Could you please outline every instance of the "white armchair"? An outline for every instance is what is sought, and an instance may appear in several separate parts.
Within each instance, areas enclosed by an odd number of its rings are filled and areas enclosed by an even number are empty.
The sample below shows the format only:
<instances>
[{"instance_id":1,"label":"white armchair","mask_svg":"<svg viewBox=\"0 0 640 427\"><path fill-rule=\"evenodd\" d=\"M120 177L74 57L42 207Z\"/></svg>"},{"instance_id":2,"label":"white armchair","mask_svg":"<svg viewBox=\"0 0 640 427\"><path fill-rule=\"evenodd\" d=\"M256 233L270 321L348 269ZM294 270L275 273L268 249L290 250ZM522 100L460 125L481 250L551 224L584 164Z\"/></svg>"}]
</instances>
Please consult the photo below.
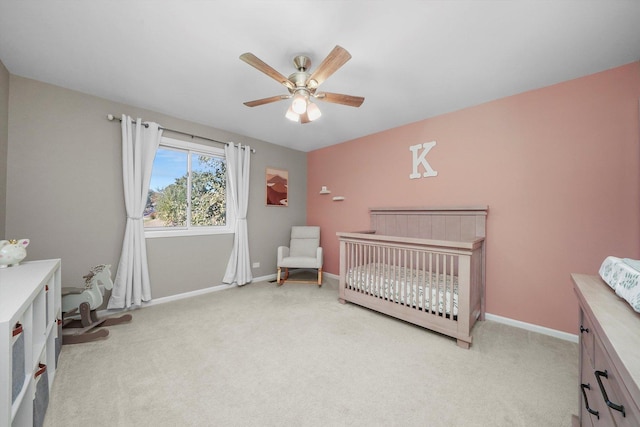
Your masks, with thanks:
<instances>
[{"instance_id":1,"label":"white armchair","mask_svg":"<svg viewBox=\"0 0 640 427\"><path fill-rule=\"evenodd\" d=\"M322 285L323 250L320 246L320 227L316 226L292 226L291 238L289 247L283 246L278 247L277 258L277 281L280 286L289 278L289 268L312 269L318 269L317 281L296 281L290 280L290 282L303 283L310 283ZM282 278L282 268L286 269Z\"/></svg>"}]
</instances>

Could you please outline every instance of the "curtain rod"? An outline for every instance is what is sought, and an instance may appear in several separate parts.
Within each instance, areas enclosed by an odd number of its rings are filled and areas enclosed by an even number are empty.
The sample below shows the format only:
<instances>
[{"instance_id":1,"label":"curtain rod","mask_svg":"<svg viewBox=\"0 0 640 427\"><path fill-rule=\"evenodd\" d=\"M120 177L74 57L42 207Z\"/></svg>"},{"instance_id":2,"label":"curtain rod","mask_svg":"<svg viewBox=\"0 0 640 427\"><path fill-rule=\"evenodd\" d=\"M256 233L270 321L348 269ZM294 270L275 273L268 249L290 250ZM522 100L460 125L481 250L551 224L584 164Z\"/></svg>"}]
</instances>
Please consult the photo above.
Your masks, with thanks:
<instances>
[{"instance_id":1,"label":"curtain rod","mask_svg":"<svg viewBox=\"0 0 640 427\"><path fill-rule=\"evenodd\" d=\"M228 143L221 141L217 140L192 134L176 130L163 127L159 127L159 129L179 134L193 138L197 138L209 141L226 145ZM121 122L123 120L111 114L107 114L107 119L110 121L117 120ZM148 123L142 123L143 127L148 127ZM251 147L251 152L255 154L255 149ZM242 146L239 143L238 146Z\"/></svg>"}]
</instances>

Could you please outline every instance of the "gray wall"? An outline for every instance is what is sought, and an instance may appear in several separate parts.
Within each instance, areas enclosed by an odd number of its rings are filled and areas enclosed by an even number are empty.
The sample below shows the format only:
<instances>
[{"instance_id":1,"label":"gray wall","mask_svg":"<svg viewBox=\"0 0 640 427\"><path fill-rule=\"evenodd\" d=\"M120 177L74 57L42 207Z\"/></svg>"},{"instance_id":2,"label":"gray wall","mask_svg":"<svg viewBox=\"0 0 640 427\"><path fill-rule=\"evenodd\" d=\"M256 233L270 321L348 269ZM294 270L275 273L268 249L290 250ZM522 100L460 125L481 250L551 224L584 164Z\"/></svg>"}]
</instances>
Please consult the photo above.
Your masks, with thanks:
<instances>
[{"instance_id":1,"label":"gray wall","mask_svg":"<svg viewBox=\"0 0 640 427\"><path fill-rule=\"evenodd\" d=\"M121 143L120 123L106 120L106 114L124 114L157 122L162 126L218 140L249 144L257 150L251 157L251 187L248 221L252 262L260 262L261 267L253 270L254 278L276 273L276 247L288 242L291 225L306 224L306 153L190 122L17 76L10 75L8 135L9 149L6 226L7 234L19 238L31 238L27 260L61 258L63 284L68 286L78 284L91 266L110 262L114 277L120 254L125 221L125 213L122 189ZM221 283L233 242L233 234L221 235L146 239L153 297L157 298L205 288ZM267 166L288 169L290 182L290 207L265 207L265 171ZM166 136L182 138L167 132Z\"/></svg>"},{"instance_id":2,"label":"gray wall","mask_svg":"<svg viewBox=\"0 0 640 427\"><path fill-rule=\"evenodd\" d=\"M9 72L0 60L0 240L6 239L5 232L6 210L7 163L8 141L8 119L9 97L9 83L10 79Z\"/></svg>"}]
</instances>

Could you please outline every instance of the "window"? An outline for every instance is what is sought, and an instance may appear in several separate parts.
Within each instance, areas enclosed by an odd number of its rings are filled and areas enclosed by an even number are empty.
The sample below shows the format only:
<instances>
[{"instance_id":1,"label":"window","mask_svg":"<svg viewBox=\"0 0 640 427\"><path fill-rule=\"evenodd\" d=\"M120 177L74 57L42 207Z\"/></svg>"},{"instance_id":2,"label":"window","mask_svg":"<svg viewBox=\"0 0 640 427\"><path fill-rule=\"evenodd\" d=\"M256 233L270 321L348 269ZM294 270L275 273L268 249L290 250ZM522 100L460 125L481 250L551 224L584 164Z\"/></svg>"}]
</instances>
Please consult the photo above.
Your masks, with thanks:
<instances>
[{"instance_id":1,"label":"window","mask_svg":"<svg viewBox=\"0 0 640 427\"><path fill-rule=\"evenodd\" d=\"M145 237L160 237L225 233L232 232L233 215L227 203L228 199L226 189L226 163L223 149L163 137L154 160L147 201L144 212Z\"/></svg>"}]
</instances>

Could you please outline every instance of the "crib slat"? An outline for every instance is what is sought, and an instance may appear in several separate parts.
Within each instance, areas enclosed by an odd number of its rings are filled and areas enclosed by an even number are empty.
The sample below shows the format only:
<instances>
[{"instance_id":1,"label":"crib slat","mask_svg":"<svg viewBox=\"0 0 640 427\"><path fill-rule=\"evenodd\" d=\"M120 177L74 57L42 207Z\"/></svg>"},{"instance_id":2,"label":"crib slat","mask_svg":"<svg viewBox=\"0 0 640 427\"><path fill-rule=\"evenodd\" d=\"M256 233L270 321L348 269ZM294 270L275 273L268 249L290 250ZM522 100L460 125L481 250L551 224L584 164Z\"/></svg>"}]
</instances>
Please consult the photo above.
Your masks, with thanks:
<instances>
[{"instance_id":1,"label":"crib slat","mask_svg":"<svg viewBox=\"0 0 640 427\"><path fill-rule=\"evenodd\" d=\"M399 270L398 265L398 259L400 256L399 251L401 250L399 249L394 248L393 252L394 254L394 261L393 280L390 284L390 299L395 300L397 293L396 293Z\"/></svg>"},{"instance_id":2,"label":"crib slat","mask_svg":"<svg viewBox=\"0 0 640 427\"><path fill-rule=\"evenodd\" d=\"M411 306L416 309L418 305L418 300L417 288L419 284L419 252L414 250L412 254L412 258L414 261L415 269L412 270L413 272L412 276L413 278L411 289Z\"/></svg>"},{"instance_id":3,"label":"crib slat","mask_svg":"<svg viewBox=\"0 0 640 427\"><path fill-rule=\"evenodd\" d=\"M376 287L375 291L377 296L381 295L380 294L380 285L382 279L383 281L382 273L383 275L382 268L384 265L383 256L384 258L384 250L385 249L380 246L378 246L378 257L377 261L378 265L378 272L376 282Z\"/></svg>"},{"instance_id":4,"label":"crib slat","mask_svg":"<svg viewBox=\"0 0 640 427\"><path fill-rule=\"evenodd\" d=\"M447 264L447 255L441 254L442 269L441 274L438 278L439 284L439 290L440 300L441 306L439 306L438 311L439 315L444 318L446 315L446 286Z\"/></svg>"},{"instance_id":5,"label":"crib slat","mask_svg":"<svg viewBox=\"0 0 640 427\"><path fill-rule=\"evenodd\" d=\"M407 251L406 247L403 251L402 271L401 284L401 303L404 305L408 305L407 296L407 284L410 279L409 275L409 271L407 269Z\"/></svg>"},{"instance_id":6,"label":"crib slat","mask_svg":"<svg viewBox=\"0 0 640 427\"><path fill-rule=\"evenodd\" d=\"M385 294L390 297L393 291L394 283L396 279L395 274L396 276L396 248L390 248L391 264L390 266L389 277Z\"/></svg>"},{"instance_id":7,"label":"crib slat","mask_svg":"<svg viewBox=\"0 0 640 427\"><path fill-rule=\"evenodd\" d=\"M453 315L455 315L454 310L454 305L456 302L456 298L454 297L458 294L457 286L458 280L457 282L457 277L459 269L459 267L458 263L459 259L458 257L454 257L453 260L454 267L454 271L452 273L451 280L452 284L451 285L452 289L452 320L454 320Z\"/></svg>"},{"instance_id":8,"label":"crib slat","mask_svg":"<svg viewBox=\"0 0 640 427\"><path fill-rule=\"evenodd\" d=\"M413 250L409 249L407 252L408 263L405 267L405 290L406 288L405 297L405 305L410 307L412 303L411 297L412 293L413 277Z\"/></svg>"},{"instance_id":9,"label":"crib slat","mask_svg":"<svg viewBox=\"0 0 640 427\"><path fill-rule=\"evenodd\" d=\"M368 263L370 245L363 245L363 262L362 260L364 279L364 285L363 290L365 294L369 294L370 282L370 269L371 267L369 261Z\"/></svg>"},{"instance_id":10,"label":"crib slat","mask_svg":"<svg viewBox=\"0 0 640 427\"><path fill-rule=\"evenodd\" d=\"M449 263L448 273L446 277L444 278L446 287L445 292L448 292L447 299L447 304L449 304L449 311L446 313L451 314L451 320L453 320L451 310L452 308L452 287L451 289L452 282L450 279L450 277L452 273L453 257L452 256L448 256L447 258Z\"/></svg>"},{"instance_id":11,"label":"crib slat","mask_svg":"<svg viewBox=\"0 0 640 427\"><path fill-rule=\"evenodd\" d=\"M383 277L383 282L381 283L380 296L381 299L385 299L385 295L388 288L391 261L392 257L391 256L390 247L385 246L385 261Z\"/></svg>"},{"instance_id":12,"label":"crib slat","mask_svg":"<svg viewBox=\"0 0 640 427\"><path fill-rule=\"evenodd\" d=\"M435 290L435 295L434 299L435 307L434 312L437 316L439 314L440 300L440 280L441 266L442 258L440 254L435 254L437 261L435 267L435 274L434 278Z\"/></svg>"},{"instance_id":13,"label":"crib slat","mask_svg":"<svg viewBox=\"0 0 640 427\"><path fill-rule=\"evenodd\" d=\"M370 261L372 265L372 272L373 276L371 282L371 295L374 296L376 295L376 291L378 276L379 275L378 268L378 256L379 246L375 245L371 247L372 251L372 255Z\"/></svg>"},{"instance_id":14,"label":"crib slat","mask_svg":"<svg viewBox=\"0 0 640 427\"><path fill-rule=\"evenodd\" d=\"M425 270L426 266L425 263L425 258L426 254L423 250L422 253L422 284L421 282L422 296L420 302L420 306L424 311L424 300L426 289L426 283L425 281L427 276Z\"/></svg>"},{"instance_id":15,"label":"crib slat","mask_svg":"<svg viewBox=\"0 0 640 427\"><path fill-rule=\"evenodd\" d=\"M347 271L348 279L345 284L345 287L351 289L354 279L354 268L352 259L353 255L353 249L354 243L348 242L347 252L346 259L347 266L346 271Z\"/></svg>"},{"instance_id":16,"label":"crib slat","mask_svg":"<svg viewBox=\"0 0 640 427\"><path fill-rule=\"evenodd\" d=\"M429 252L429 266L428 273L429 271L428 281L429 285L428 298L428 313L431 313L431 310L433 302L433 286L432 288L433 282L432 284L433 278L433 253Z\"/></svg>"},{"instance_id":17,"label":"crib slat","mask_svg":"<svg viewBox=\"0 0 640 427\"><path fill-rule=\"evenodd\" d=\"M449 306L448 314L450 315L450 320L454 321L453 320L453 282L452 278L453 272L453 265L454 257L450 255L448 257L449 263L448 274L445 280L445 285L447 286L447 290L448 294L447 298Z\"/></svg>"},{"instance_id":18,"label":"crib slat","mask_svg":"<svg viewBox=\"0 0 640 427\"><path fill-rule=\"evenodd\" d=\"M366 259L367 267L367 294L372 295L373 291L373 264L371 260L373 256L372 254L373 250L373 246L369 245L367 245L367 255Z\"/></svg>"}]
</instances>

